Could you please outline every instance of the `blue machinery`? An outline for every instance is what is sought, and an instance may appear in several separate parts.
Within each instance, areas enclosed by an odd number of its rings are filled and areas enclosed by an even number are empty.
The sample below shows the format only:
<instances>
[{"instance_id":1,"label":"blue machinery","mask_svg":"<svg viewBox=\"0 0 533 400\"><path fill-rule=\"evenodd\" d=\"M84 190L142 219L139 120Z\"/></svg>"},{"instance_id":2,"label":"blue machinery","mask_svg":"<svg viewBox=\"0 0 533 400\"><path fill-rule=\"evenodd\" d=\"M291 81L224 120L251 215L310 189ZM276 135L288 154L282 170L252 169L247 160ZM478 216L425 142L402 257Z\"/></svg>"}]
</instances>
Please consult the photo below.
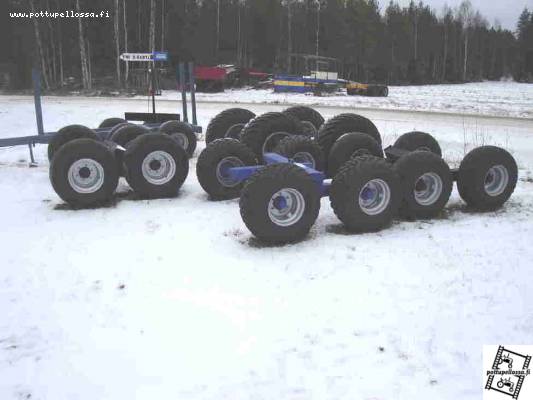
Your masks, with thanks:
<instances>
[{"instance_id":1,"label":"blue machinery","mask_svg":"<svg viewBox=\"0 0 533 400\"><path fill-rule=\"evenodd\" d=\"M34 144L47 144L57 132L44 132L41 98L41 76L39 70L35 69L31 71L34 89L34 100L37 131L37 135L29 136L22 136L6 138L0 138L0 147L8 147L22 145L27 145L29 149L31 161L31 165L35 165L35 161L33 151ZM194 73L194 67L192 62L180 63L177 70L178 85L181 90L181 94L183 121L188 123L187 96L186 92L190 89L191 95L191 105L192 123L190 124L194 132L198 133L202 132L202 128L197 125ZM155 108L155 101L152 96L152 113L144 113L124 112L124 118L128 121L141 121L146 123L146 127L152 129L156 129L164 122L171 120L180 120L180 114L156 113ZM95 133L103 139L106 139L109 133L112 128L95 128ZM188 75L188 83L185 75Z\"/></svg>"}]
</instances>

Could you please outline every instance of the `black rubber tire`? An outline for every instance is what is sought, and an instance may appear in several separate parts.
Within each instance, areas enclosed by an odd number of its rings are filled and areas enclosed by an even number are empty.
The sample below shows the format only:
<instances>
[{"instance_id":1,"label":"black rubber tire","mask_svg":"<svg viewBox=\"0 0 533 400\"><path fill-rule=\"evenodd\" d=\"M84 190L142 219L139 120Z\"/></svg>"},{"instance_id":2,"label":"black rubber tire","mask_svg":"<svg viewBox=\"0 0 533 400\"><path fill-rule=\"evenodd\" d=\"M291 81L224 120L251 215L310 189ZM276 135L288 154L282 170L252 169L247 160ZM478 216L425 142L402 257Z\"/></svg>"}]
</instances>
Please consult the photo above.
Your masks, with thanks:
<instances>
[{"instance_id":1,"label":"black rubber tire","mask_svg":"<svg viewBox=\"0 0 533 400\"><path fill-rule=\"evenodd\" d=\"M91 129L85 126L84 125L73 125L69 125L62 128L52 137L48 145L47 152L49 162L52 160L55 153L64 145L69 142L73 140L85 138L90 139L96 140L100 140L97 134Z\"/></svg>"},{"instance_id":2,"label":"black rubber tire","mask_svg":"<svg viewBox=\"0 0 533 400\"><path fill-rule=\"evenodd\" d=\"M154 133L150 133L139 136L128 143L123 157L125 169L125 176L128 183L135 192L142 198L162 198L173 197L177 194L179 189L183 184L188 174L189 168L188 157L185 151L176 141L166 134ZM161 184L155 184L148 181L143 174L142 169L143 160L153 151L163 151L172 157L175 163L175 173L169 181Z\"/></svg>"},{"instance_id":3,"label":"black rubber tire","mask_svg":"<svg viewBox=\"0 0 533 400\"><path fill-rule=\"evenodd\" d=\"M119 129L120 129L124 126L129 125L135 125L135 124L127 122L124 122L117 125L116 125L112 128L111 129L107 135L107 140L111 140L110 139L115 132Z\"/></svg>"},{"instance_id":4,"label":"black rubber tire","mask_svg":"<svg viewBox=\"0 0 533 400\"><path fill-rule=\"evenodd\" d=\"M461 198L471 207L479 211L491 211L499 208L507 201L514 191L518 177L518 170L516 162L512 155L504 149L494 146L482 146L475 149L468 153L462 161L459 168L457 185ZM508 182L501 194L494 196L490 196L485 189L485 181L490 167L502 165L507 170L508 176Z\"/></svg>"},{"instance_id":5,"label":"black rubber tire","mask_svg":"<svg viewBox=\"0 0 533 400\"><path fill-rule=\"evenodd\" d=\"M171 120L164 123L160 126L159 131L162 133L167 134L176 139L175 134L180 133L186 135L188 143L187 148L184 149L190 158L192 156L197 146L197 138L195 133L190 125L184 122L175 120ZM179 139L177 143L182 143Z\"/></svg>"},{"instance_id":6,"label":"black rubber tire","mask_svg":"<svg viewBox=\"0 0 533 400\"><path fill-rule=\"evenodd\" d=\"M312 168L319 171L324 171L325 163L325 158L320 147L317 142L306 136L290 136L280 141L274 150L274 152L292 160L295 162L303 162L299 157L298 153L307 153L313 160L313 164Z\"/></svg>"},{"instance_id":7,"label":"black rubber tire","mask_svg":"<svg viewBox=\"0 0 533 400\"><path fill-rule=\"evenodd\" d=\"M150 133L150 130L142 125L132 124L127 124L122 126L117 129L113 133L108 139L123 147L125 147L131 141L139 136Z\"/></svg>"},{"instance_id":8,"label":"black rubber tire","mask_svg":"<svg viewBox=\"0 0 533 400\"><path fill-rule=\"evenodd\" d=\"M441 157L442 155L442 151L439 144L435 138L431 135L427 133L423 132L416 131L412 131L401 135L395 142L393 147L395 147L410 151L422 150L429 151Z\"/></svg>"},{"instance_id":9,"label":"black rubber tire","mask_svg":"<svg viewBox=\"0 0 533 400\"><path fill-rule=\"evenodd\" d=\"M231 126L226 132L224 137L226 138L230 138L238 140L240 140L240 135L242 130L246 124L242 123L238 123Z\"/></svg>"},{"instance_id":10,"label":"black rubber tire","mask_svg":"<svg viewBox=\"0 0 533 400\"><path fill-rule=\"evenodd\" d=\"M432 152L424 151L414 151L403 156L392 166L400 177L403 193L402 201L399 212L402 217L410 219L428 219L438 216L447 203L449 199L453 186L453 178L448 164L440 157ZM417 185L424 184L418 178L427 173L435 173L441 180L442 186L440 194L432 204L423 205L417 201L414 193Z\"/></svg>"},{"instance_id":11,"label":"black rubber tire","mask_svg":"<svg viewBox=\"0 0 533 400\"><path fill-rule=\"evenodd\" d=\"M349 231L358 232L374 232L382 229L390 224L400 205L401 197L400 179L389 163L384 159L372 156L359 156L347 162L333 179L330 188L330 202L335 213ZM385 209L376 215L369 215L362 210L358 200L361 191L367 183L375 178L385 181L390 191L390 199Z\"/></svg>"},{"instance_id":12,"label":"black rubber tire","mask_svg":"<svg viewBox=\"0 0 533 400\"><path fill-rule=\"evenodd\" d=\"M325 155L329 155L331 148L337 139L345 133L356 132L369 134L373 138L381 145L382 141L379 132L374 124L368 119L360 115L349 113L344 113L336 116L330 119L323 124L318 133L318 142L322 148Z\"/></svg>"},{"instance_id":13,"label":"black rubber tire","mask_svg":"<svg viewBox=\"0 0 533 400\"><path fill-rule=\"evenodd\" d=\"M301 121L306 121L311 122L317 131L321 127L325 120L319 112L314 109L310 107L304 106L294 106L286 109L282 112L292 116L296 118Z\"/></svg>"},{"instance_id":14,"label":"black rubber tire","mask_svg":"<svg viewBox=\"0 0 533 400\"><path fill-rule=\"evenodd\" d=\"M105 143L88 138L83 138L70 141L57 150L50 164L49 175L52 186L55 191L65 202L74 207L91 207L105 204L110 201L115 191L118 184L119 174L119 168L115 156ZM102 166L104 173L104 179L103 183L99 189L92 193L80 193L73 189L69 183L68 178L69 169L75 161L87 158L97 161Z\"/></svg>"},{"instance_id":15,"label":"black rubber tire","mask_svg":"<svg viewBox=\"0 0 533 400\"><path fill-rule=\"evenodd\" d=\"M224 184L217 176L217 169L221 161L226 158L230 157L238 159L245 166L257 165L257 159L254 153L246 146L237 140L229 138L218 139L212 142L202 151L197 160L196 169L197 177L200 184L212 200L218 200L238 198L245 182Z\"/></svg>"},{"instance_id":16,"label":"black rubber tire","mask_svg":"<svg viewBox=\"0 0 533 400\"><path fill-rule=\"evenodd\" d=\"M372 155L378 157L383 158L383 151L379 143L377 143L375 139L369 135L364 133L353 132L351 133L346 133L337 139L331 148L328 158L328 176L333 177L341 168L345 163L355 156L366 154Z\"/></svg>"},{"instance_id":17,"label":"black rubber tire","mask_svg":"<svg viewBox=\"0 0 533 400\"><path fill-rule=\"evenodd\" d=\"M320 207L320 190L316 182L301 168L292 164L282 164L269 165L263 168L250 177L243 188L239 204L241 216L246 226L258 239L270 243L287 243L301 240L307 235L318 216ZM290 188L299 192L303 197L305 204L302 216L290 226L281 226L273 222L267 213L270 200L275 193L284 188Z\"/></svg>"},{"instance_id":18,"label":"black rubber tire","mask_svg":"<svg viewBox=\"0 0 533 400\"><path fill-rule=\"evenodd\" d=\"M284 133L288 135L307 135L299 120L287 114L276 112L270 112L259 116L250 121L242 130L240 140L252 150L260 161L260 163L263 159L263 147L269 136L275 133ZM273 151L277 143L273 142L271 147Z\"/></svg>"},{"instance_id":19,"label":"black rubber tire","mask_svg":"<svg viewBox=\"0 0 533 400\"><path fill-rule=\"evenodd\" d=\"M122 123L127 122L126 120L121 118L114 117L112 118L108 118L102 121L98 127L101 128L110 128Z\"/></svg>"},{"instance_id":20,"label":"black rubber tire","mask_svg":"<svg viewBox=\"0 0 533 400\"><path fill-rule=\"evenodd\" d=\"M205 136L206 140L206 145L217 139L224 138L226 133L231 126L241 123L246 124L255 117L254 113L248 110L241 108L232 108L225 110L215 116L208 125Z\"/></svg>"}]
</instances>

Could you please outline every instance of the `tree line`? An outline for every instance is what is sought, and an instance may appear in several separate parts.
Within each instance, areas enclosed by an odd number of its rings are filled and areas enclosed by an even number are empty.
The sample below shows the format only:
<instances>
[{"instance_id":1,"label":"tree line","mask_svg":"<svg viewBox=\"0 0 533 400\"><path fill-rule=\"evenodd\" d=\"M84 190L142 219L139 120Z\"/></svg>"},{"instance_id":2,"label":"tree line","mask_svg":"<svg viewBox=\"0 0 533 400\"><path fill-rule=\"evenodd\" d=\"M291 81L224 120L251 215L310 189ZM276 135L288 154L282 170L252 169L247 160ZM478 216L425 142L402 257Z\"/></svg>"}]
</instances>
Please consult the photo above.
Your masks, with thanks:
<instances>
[{"instance_id":1,"label":"tree line","mask_svg":"<svg viewBox=\"0 0 533 400\"><path fill-rule=\"evenodd\" d=\"M151 52L157 50L169 50L172 65L180 61L192 61L201 65L234 64L267 72L288 72L291 68L291 53L314 54L338 59L341 76L351 80L392 84L413 84L497 80L511 77L519 81L533 81L533 13L525 9L521 15L515 31L504 29L496 22L491 24L466 0L458 7L435 10L421 1L404 7L391 0L381 11L377 0L1 0L6 9L0 20L0 71L13 89L30 87L31 67L41 68L45 88L57 88L74 79L88 90L95 84L122 88L132 79L130 69L141 66L120 61L118 57L122 52ZM9 12L37 12L42 10L54 12L66 10L98 14L105 11L109 17L79 18L41 18L23 19L10 17Z\"/></svg>"}]
</instances>

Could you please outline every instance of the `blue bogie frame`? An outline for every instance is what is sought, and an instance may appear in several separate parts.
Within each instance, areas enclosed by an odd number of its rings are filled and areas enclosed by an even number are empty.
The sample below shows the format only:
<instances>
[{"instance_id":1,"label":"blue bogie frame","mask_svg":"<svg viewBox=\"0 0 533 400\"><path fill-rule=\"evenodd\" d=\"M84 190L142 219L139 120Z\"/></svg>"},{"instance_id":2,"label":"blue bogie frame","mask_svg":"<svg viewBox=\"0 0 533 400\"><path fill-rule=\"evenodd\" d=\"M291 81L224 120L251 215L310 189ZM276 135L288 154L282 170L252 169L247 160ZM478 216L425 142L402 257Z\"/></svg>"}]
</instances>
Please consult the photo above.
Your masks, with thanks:
<instances>
[{"instance_id":1,"label":"blue bogie frame","mask_svg":"<svg viewBox=\"0 0 533 400\"><path fill-rule=\"evenodd\" d=\"M32 71L32 77L34 88L34 101L37 130L37 135L5 138L0 138L0 147L8 147L22 145L28 145L31 161L30 166L36 165L32 148L37 144L47 144L58 132L54 131L45 133L44 129L41 100L41 74L37 68ZM181 93L183 121L189 124L195 133L202 133L202 127L197 125L196 102L195 94L194 67L193 62L179 64L177 71L177 78ZM169 120L180 120L180 114L155 113L155 101L152 94L152 99L153 109L151 113L129 113L127 111L124 115L126 121L137 121L148 122L143 125L149 129L157 129L165 122ZM93 129L98 136L103 140L107 140L112 127L108 128L99 128ZM187 90L190 90L191 100L191 105L192 123L188 123L187 103ZM190 79L186 79L186 71Z\"/></svg>"},{"instance_id":2,"label":"blue bogie frame","mask_svg":"<svg viewBox=\"0 0 533 400\"><path fill-rule=\"evenodd\" d=\"M262 156L267 165L283 163L291 163L305 170L307 174L309 174L319 187L322 196L328 196L331 180L326 179L325 173L311 168L309 164L297 163L292 160L280 155L276 153L266 153ZM264 168L266 165L256 165L254 166L236 167L228 168L226 172L229 178L235 181L242 182L246 180L258 171Z\"/></svg>"}]
</instances>

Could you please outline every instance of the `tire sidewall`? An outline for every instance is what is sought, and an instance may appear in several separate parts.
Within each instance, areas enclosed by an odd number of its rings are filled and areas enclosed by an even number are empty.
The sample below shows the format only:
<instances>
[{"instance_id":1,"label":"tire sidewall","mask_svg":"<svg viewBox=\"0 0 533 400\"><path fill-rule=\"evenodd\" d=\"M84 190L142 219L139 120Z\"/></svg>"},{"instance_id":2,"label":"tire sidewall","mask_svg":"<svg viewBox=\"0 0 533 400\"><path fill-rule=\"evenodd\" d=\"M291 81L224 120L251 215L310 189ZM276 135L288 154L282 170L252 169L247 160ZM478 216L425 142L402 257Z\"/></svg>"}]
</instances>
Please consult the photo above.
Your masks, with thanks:
<instances>
[{"instance_id":1,"label":"tire sidewall","mask_svg":"<svg viewBox=\"0 0 533 400\"><path fill-rule=\"evenodd\" d=\"M185 180L188 174L188 156L175 140L163 134L146 134L135 139L130 142L124 155L124 161L127 181L134 191L143 197L149 198L168 197L175 196ZM142 164L145 158L153 151L164 151L172 157L176 165L176 170L173 177L166 183L159 185L148 182L142 172Z\"/></svg>"},{"instance_id":2,"label":"tire sidewall","mask_svg":"<svg viewBox=\"0 0 533 400\"><path fill-rule=\"evenodd\" d=\"M107 202L115 191L118 184L119 174L117 163L113 154L104 144L90 139L78 139L63 146L58 150L50 165L50 179L53 187L57 194L66 202L72 205L79 206L89 206L96 205ZM71 187L68 181L68 172L71 165L76 161L85 158L93 159L102 165L104 172L104 183L98 190L93 193L78 193Z\"/></svg>"}]
</instances>

